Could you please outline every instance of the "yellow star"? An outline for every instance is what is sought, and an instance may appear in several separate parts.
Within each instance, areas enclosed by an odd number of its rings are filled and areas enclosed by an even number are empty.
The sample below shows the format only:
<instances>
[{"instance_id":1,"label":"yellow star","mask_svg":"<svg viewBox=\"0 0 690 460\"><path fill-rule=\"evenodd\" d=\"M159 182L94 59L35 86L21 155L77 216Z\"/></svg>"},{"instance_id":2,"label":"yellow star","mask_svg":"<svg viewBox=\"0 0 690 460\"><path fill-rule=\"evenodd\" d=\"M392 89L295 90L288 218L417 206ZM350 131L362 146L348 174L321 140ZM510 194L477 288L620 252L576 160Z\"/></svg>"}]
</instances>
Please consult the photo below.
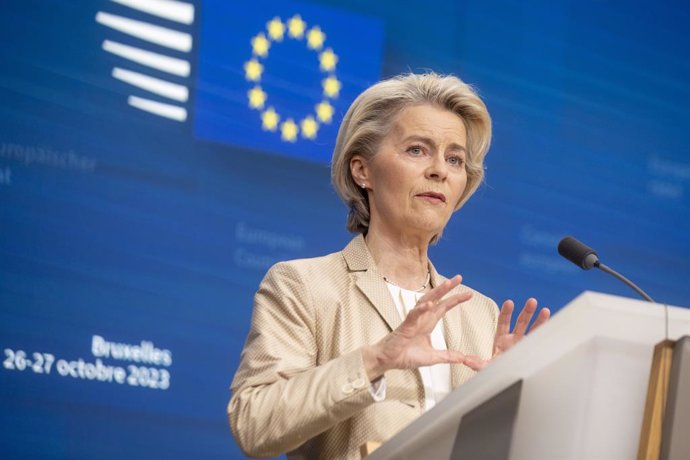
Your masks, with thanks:
<instances>
[{"instance_id":1,"label":"yellow star","mask_svg":"<svg viewBox=\"0 0 690 460\"><path fill-rule=\"evenodd\" d=\"M280 117L275 111L273 107L269 107L267 110L261 113L262 125L262 130L272 131L276 131L276 129L280 119Z\"/></svg>"},{"instance_id":2,"label":"yellow star","mask_svg":"<svg viewBox=\"0 0 690 460\"><path fill-rule=\"evenodd\" d=\"M244 63L245 76L247 80L254 81L259 81L261 77L263 70L263 65L256 60L257 59L252 58L252 59Z\"/></svg>"},{"instance_id":3,"label":"yellow star","mask_svg":"<svg viewBox=\"0 0 690 460\"><path fill-rule=\"evenodd\" d=\"M247 96L248 94L250 108L259 109L263 108L264 104L266 100L267 96L266 92L263 91L260 86L256 86L247 92Z\"/></svg>"},{"instance_id":4,"label":"yellow star","mask_svg":"<svg viewBox=\"0 0 690 460\"><path fill-rule=\"evenodd\" d=\"M333 106L328 103L328 101L323 101L315 106L318 119L322 122L326 123L330 123L334 114L334 110Z\"/></svg>"},{"instance_id":5,"label":"yellow star","mask_svg":"<svg viewBox=\"0 0 690 460\"><path fill-rule=\"evenodd\" d=\"M322 84L325 96L333 98L338 97L339 92L342 86L335 76L330 76L323 80Z\"/></svg>"},{"instance_id":6,"label":"yellow star","mask_svg":"<svg viewBox=\"0 0 690 460\"><path fill-rule=\"evenodd\" d=\"M308 46L311 49L318 50L322 47L326 37L324 33L322 32L318 26L316 26L311 28L307 34L307 38Z\"/></svg>"},{"instance_id":7,"label":"yellow star","mask_svg":"<svg viewBox=\"0 0 690 460\"><path fill-rule=\"evenodd\" d=\"M274 17L272 20L267 23L267 28L269 36L272 40L278 41L282 41L284 34L285 30L285 26L278 17Z\"/></svg>"},{"instance_id":8,"label":"yellow star","mask_svg":"<svg viewBox=\"0 0 690 460\"><path fill-rule=\"evenodd\" d=\"M251 42L253 51L255 55L262 57L266 57L268 53L270 46L270 42L263 33L259 33L259 34L252 38Z\"/></svg>"},{"instance_id":9,"label":"yellow star","mask_svg":"<svg viewBox=\"0 0 690 460\"><path fill-rule=\"evenodd\" d=\"M289 117L286 121L281 124L281 139L285 141L291 142L295 142L297 138L298 131L298 127L296 123Z\"/></svg>"},{"instance_id":10,"label":"yellow star","mask_svg":"<svg viewBox=\"0 0 690 460\"><path fill-rule=\"evenodd\" d=\"M331 48L327 48L326 50L319 54L320 68L325 71L330 71L334 69L338 61L338 55L334 54Z\"/></svg>"},{"instance_id":11,"label":"yellow star","mask_svg":"<svg viewBox=\"0 0 690 460\"><path fill-rule=\"evenodd\" d=\"M311 139L315 139L319 126L315 119L311 116L308 116L301 121L301 131L304 138Z\"/></svg>"},{"instance_id":12,"label":"yellow star","mask_svg":"<svg viewBox=\"0 0 690 460\"><path fill-rule=\"evenodd\" d=\"M306 24L299 15L295 15L290 19L288 21L288 33L291 38L300 39L304 36L304 31L306 28Z\"/></svg>"}]
</instances>

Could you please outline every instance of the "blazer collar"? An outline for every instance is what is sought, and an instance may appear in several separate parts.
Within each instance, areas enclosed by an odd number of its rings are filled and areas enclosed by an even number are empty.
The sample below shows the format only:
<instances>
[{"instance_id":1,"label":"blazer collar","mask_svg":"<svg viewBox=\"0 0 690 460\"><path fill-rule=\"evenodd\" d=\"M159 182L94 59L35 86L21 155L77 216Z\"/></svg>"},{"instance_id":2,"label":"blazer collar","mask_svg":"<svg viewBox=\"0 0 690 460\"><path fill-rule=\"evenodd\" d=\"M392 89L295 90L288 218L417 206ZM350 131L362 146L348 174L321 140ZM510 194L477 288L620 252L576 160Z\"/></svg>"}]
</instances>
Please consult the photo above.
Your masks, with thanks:
<instances>
[{"instance_id":1,"label":"blazer collar","mask_svg":"<svg viewBox=\"0 0 690 460\"><path fill-rule=\"evenodd\" d=\"M349 244L343 249L342 254L350 272L367 271L375 270L378 275L378 271L364 239L364 235L360 234L351 240ZM431 262L428 260L432 286L436 286L447 279L439 274Z\"/></svg>"},{"instance_id":2,"label":"blazer collar","mask_svg":"<svg viewBox=\"0 0 690 460\"><path fill-rule=\"evenodd\" d=\"M350 271L366 271L375 266L373 259L370 254L366 245L363 234L359 234L351 240L349 244L343 249L342 253L349 270Z\"/></svg>"},{"instance_id":3,"label":"blazer collar","mask_svg":"<svg viewBox=\"0 0 690 460\"><path fill-rule=\"evenodd\" d=\"M367 248L363 235L360 234L351 240L351 241L344 249L342 253L349 270L353 275L356 285L367 298L388 326L391 331L399 326L402 321L391 296L383 277L378 271L373 259Z\"/></svg>"}]
</instances>

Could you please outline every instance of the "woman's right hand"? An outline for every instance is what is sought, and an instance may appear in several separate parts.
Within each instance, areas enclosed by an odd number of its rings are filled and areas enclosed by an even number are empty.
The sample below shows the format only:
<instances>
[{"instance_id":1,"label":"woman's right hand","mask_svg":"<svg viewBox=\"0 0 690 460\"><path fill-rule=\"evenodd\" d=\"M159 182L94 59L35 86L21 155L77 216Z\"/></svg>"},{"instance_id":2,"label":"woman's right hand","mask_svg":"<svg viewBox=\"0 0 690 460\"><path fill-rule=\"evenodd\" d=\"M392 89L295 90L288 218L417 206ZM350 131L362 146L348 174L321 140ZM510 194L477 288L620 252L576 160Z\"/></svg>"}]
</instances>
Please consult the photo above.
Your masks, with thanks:
<instances>
[{"instance_id":1,"label":"woman's right hand","mask_svg":"<svg viewBox=\"0 0 690 460\"><path fill-rule=\"evenodd\" d=\"M470 299L473 295L469 291L443 298L450 291L461 284L462 278L459 274L451 279L447 280L424 295L399 326L375 345L364 347L363 352L364 365L371 382L378 379L387 371L393 369L414 369L419 367L443 363L455 364L464 362L465 354L455 350L438 350L433 348L431 341L431 334L438 322L447 312L461 303Z\"/></svg>"}]
</instances>

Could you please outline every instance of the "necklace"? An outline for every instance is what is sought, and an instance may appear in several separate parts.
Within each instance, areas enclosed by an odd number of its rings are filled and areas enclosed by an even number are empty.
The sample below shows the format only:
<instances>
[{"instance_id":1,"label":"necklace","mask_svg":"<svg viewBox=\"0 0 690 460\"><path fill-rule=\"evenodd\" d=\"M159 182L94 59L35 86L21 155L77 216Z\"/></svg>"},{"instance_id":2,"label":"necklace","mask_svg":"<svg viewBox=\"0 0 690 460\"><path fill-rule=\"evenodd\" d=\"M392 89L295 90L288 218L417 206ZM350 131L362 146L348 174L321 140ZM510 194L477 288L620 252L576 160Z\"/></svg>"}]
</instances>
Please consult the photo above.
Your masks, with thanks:
<instances>
[{"instance_id":1,"label":"necklace","mask_svg":"<svg viewBox=\"0 0 690 460\"><path fill-rule=\"evenodd\" d=\"M426 279L424 283L420 288L413 290L413 292L421 292L425 290L428 286L430 282L430 271L428 271L427 274ZM387 277L383 276L384 281L401 289L405 289L390 281Z\"/></svg>"}]
</instances>

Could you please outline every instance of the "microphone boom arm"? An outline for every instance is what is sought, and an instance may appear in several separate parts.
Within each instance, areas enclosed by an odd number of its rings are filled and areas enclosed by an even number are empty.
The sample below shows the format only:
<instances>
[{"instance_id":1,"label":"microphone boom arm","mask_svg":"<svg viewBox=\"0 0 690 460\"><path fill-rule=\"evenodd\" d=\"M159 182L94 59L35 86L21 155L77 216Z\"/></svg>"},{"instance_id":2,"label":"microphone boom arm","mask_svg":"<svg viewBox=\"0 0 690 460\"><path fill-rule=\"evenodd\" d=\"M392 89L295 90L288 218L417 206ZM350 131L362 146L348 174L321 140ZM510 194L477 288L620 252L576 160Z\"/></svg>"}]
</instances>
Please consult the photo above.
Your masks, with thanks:
<instances>
[{"instance_id":1,"label":"microphone boom arm","mask_svg":"<svg viewBox=\"0 0 690 460\"><path fill-rule=\"evenodd\" d=\"M647 301L655 303L653 299L640 288L626 277L609 267L602 263L598 261L594 263L595 267L615 277L627 285L638 293L642 297Z\"/></svg>"}]
</instances>

